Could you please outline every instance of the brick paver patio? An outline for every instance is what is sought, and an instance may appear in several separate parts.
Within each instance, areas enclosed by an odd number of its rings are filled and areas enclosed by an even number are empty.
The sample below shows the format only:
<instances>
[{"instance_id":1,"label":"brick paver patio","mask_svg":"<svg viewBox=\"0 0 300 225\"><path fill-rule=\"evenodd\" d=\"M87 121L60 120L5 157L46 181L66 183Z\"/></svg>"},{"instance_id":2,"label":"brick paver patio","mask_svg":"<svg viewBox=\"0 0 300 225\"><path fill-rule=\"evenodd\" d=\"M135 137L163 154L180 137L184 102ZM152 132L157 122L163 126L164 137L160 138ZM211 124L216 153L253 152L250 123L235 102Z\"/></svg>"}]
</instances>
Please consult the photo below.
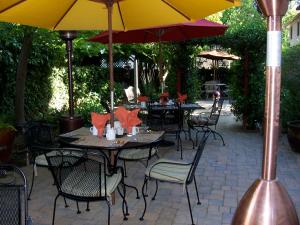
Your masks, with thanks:
<instances>
[{"instance_id":1,"label":"brick paver patio","mask_svg":"<svg viewBox=\"0 0 300 225\"><path fill-rule=\"evenodd\" d=\"M227 112L220 119L218 129L223 135L226 145L222 145L220 140L214 140L212 136L208 139L207 144L197 170L196 175L202 205L196 205L196 195L192 184L189 189L191 196L195 223L199 225L229 225L237 205L238 201L253 181L260 176L262 149L262 135L258 132L241 130L241 124L235 121L234 117ZM112 206L111 225L125 224L132 225L184 225L191 224L186 196L182 186L165 183L160 183L156 200L152 202L148 196L149 205L143 222L139 221L143 208L143 199L135 199L135 193L128 188L129 217L127 222L122 220L121 202L118 194L116 204ZM51 224L54 199L57 193L49 171L45 169L38 168L38 175L29 205L29 211L35 225L42 225ZM287 189L295 204L299 216L300 214L300 154L291 151L287 142L286 135L280 137L278 160L278 177ZM63 198L59 198L56 213L56 225L84 225L107 224L107 207L105 202L90 203L91 211L85 212L86 204L80 204L81 214L77 215L76 203L69 201L70 207L64 208ZM140 190L142 186L144 166L139 163L128 163L128 174L127 183L136 185ZM180 155L173 147L159 149L159 155L179 160ZM191 142L185 140L182 134L184 149L184 160L191 160L194 153ZM30 182L31 174L31 166L24 168ZM150 183L149 189L150 195L154 193L154 183Z\"/></svg>"}]
</instances>

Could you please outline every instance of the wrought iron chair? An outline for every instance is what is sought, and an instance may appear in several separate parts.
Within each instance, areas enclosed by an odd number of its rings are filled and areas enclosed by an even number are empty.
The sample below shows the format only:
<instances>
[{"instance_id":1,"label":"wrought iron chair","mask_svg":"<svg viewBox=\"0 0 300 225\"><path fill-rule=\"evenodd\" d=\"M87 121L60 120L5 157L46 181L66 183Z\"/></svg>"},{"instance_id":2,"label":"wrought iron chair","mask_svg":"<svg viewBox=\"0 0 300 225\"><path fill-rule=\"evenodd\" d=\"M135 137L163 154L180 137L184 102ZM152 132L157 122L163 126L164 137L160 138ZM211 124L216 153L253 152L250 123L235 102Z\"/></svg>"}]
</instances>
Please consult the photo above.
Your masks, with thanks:
<instances>
[{"instance_id":1,"label":"wrought iron chair","mask_svg":"<svg viewBox=\"0 0 300 225\"><path fill-rule=\"evenodd\" d=\"M147 109L148 113L147 116L146 123L150 128L151 129L155 130L162 129L163 119L164 121L165 111L163 110L156 110L154 106L155 102L156 101L148 101L147 104Z\"/></svg>"},{"instance_id":2,"label":"wrought iron chair","mask_svg":"<svg viewBox=\"0 0 300 225\"><path fill-rule=\"evenodd\" d=\"M11 165L4 164L0 166L0 225L32 225L32 221L28 214L27 191L27 182L26 178L24 174L18 167Z\"/></svg>"},{"instance_id":3,"label":"wrought iron chair","mask_svg":"<svg viewBox=\"0 0 300 225\"><path fill-rule=\"evenodd\" d=\"M127 176L126 161L136 161L140 162L146 167L147 167L149 162L153 157L157 157L157 159L159 158L158 153L158 148L160 141L160 139L149 146L143 148L129 149L124 149L117 153L117 159L123 161L124 175L126 178ZM137 197L137 199L140 199L138 189L134 186L132 186L127 184L125 185L132 188L136 191Z\"/></svg>"},{"instance_id":4,"label":"wrought iron chair","mask_svg":"<svg viewBox=\"0 0 300 225\"><path fill-rule=\"evenodd\" d=\"M52 149L51 152L56 151L56 155L45 154L50 169L56 184L58 192L54 202L53 218L52 225L54 225L56 207L56 203L59 196L79 202L106 201L108 208L108 225L110 225L110 198L112 193L117 189L123 200L122 205L124 220L127 220L128 210L127 203L125 199L126 193L124 182L124 175L122 167L115 167L112 171L110 168L109 160L106 155L99 152L85 151L78 149L73 149L65 148L63 149ZM122 184L122 193L119 188L119 184Z\"/></svg>"},{"instance_id":5,"label":"wrought iron chair","mask_svg":"<svg viewBox=\"0 0 300 225\"><path fill-rule=\"evenodd\" d=\"M198 136L200 132L203 132L208 130L212 132L209 133L213 135L216 140L216 135L220 137L223 143L224 146L225 144L224 139L220 133L216 131L216 127L217 126L221 112L223 104L224 99L222 98L216 98L212 106L210 111L209 116L200 115L194 116L196 115L193 115L189 118L187 122L189 129L195 130L196 132L195 136L196 142L196 146L198 142ZM214 130L209 127L214 126ZM193 145L194 147L194 142Z\"/></svg>"},{"instance_id":6,"label":"wrought iron chair","mask_svg":"<svg viewBox=\"0 0 300 225\"><path fill-rule=\"evenodd\" d=\"M180 149L181 159L183 158L182 151L182 142L180 134L182 130L182 121L181 116L182 118L181 109L181 104L176 102L175 101L174 108L175 109L168 109L169 106L166 106L166 109L162 109L164 108L158 110L153 106L153 102L149 102L147 106L148 110L148 117L147 124L151 129L156 130L164 130L166 134L166 136L173 135L175 136L177 151L179 151ZM163 147L166 143L166 146L170 146L169 142L165 140L161 143L161 147ZM174 144L173 142L172 145Z\"/></svg>"},{"instance_id":7,"label":"wrought iron chair","mask_svg":"<svg viewBox=\"0 0 300 225\"><path fill-rule=\"evenodd\" d=\"M199 162L205 146L207 138L209 135L210 131L205 131L199 146L192 162L190 163L184 163L180 161L177 161L165 159L160 159L148 167L145 173L145 177L143 186L142 191L144 202L144 210L140 220L143 220L147 207L145 188L149 180L152 179L156 181L156 188L154 196L152 198L154 201L157 194L158 188L158 181L160 181L180 184L184 185L186 192L189 208L192 224L194 225L194 223L190 201L188 189L188 185L194 181L197 197L197 204L201 204L199 198L199 196L195 176L195 172Z\"/></svg>"},{"instance_id":8,"label":"wrought iron chair","mask_svg":"<svg viewBox=\"0 0 300 225\"><path fill-rule=\"evenodd\" d=\"M58 146L58 143L55 142L55 139L53 133L53 125L47 123L42 121L34 121L28 123L25 128L25 140L28 151L29 152L32 165L32 178L30 190L28 195L28 199L31 199L30 198L33 188L35 176L37 176L37 168L35 167L48 167L48 164L44 155L44 151L48 149L46 148L39 148L42 147L51 147Z\"/></svg>"},{"instance_id":9,"label":"wrought iron chair","mask_svg":"<svg viewBox=\"0 0 300 225\"><path fill-rule=\"evenodd\" d=\"M181 134L183 126L182 121L182 115L181 104L177 102L175 102L174 106L174 110L167 110L167 111L164 118L163 124L163 128L161 128L165 131L166 135L164 136L171 136L169 135L175 136L176 146L177 151L180 151L180 158L183 159L183 152L181 136L180 134Z\"/></svg>"}]
</instances>

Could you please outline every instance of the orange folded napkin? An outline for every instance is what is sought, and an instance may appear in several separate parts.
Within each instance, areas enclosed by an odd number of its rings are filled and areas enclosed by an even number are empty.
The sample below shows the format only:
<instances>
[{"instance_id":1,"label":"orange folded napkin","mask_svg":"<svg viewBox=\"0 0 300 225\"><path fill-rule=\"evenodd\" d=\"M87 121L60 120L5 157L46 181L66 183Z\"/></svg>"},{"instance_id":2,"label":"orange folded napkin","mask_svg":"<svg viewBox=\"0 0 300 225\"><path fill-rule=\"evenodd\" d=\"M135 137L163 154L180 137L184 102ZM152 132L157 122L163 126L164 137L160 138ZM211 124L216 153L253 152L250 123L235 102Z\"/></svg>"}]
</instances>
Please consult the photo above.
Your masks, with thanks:
<instances>
[{"instance_id":1,"label":"orange folded napkin","mask_svg":"<svg viewBox=\"0 0 300 225\"><path fill-rule=\"evenodd\" d=\"M178 98L178 102L183 103L185 102L187 98L187 94L183 94L183 96L181 93L177 92Z\"/></svg>"},{"instance_id":2,"label":"orange folded napkin","mask_svg":"<svg viewBox=\"0 0 300 225\"><path fill-rule=\"evenodd\" d=\"M91 115L92 124L97 128L98 132L98 136L101 137L102 137L104 129L105 126L107 121L110 120L110 114L101 114L94 112L92 112Z\"/></svg>"},{"instance_id":3,"label":"orange folded napkin","mask_svg":"<svg viewBox=\"0 0 300 225\"><path fill-rule=\"evenodd\" d=\"M136 99L140 102L145 102L149 101L149 97L145 96L140 96Z\"/></svg>"},{"instance_id":4,"label":"orange folded napkin","mask_svg":"<svg viewBox=\"0 0 300 225\"><path fill-rule=\"evenodd\" d=\"M120 122L122 126L122 127L126 129L128 133L131 133L132 127L138 125L142 122L138 117L138 111L139 113L140 109L135 109L131 111L130 110L126 110L125 108L121 106L122 107L117 107L119 108L115 111L115 115Z\"/></svg>"},{"instance_id":5,"label":"orange folded napkin","mask_svg":"<svg viewBox=\"0 0 300 225\"><path fill-rule=\"evenodd\" d=\"M168 100L169 94L168 92L165 92L161 94L160 97L160 103L162 104L166 104Z\"/></svg>"},{"instance_id":6,"label":"orange folded napkin","mask_svg":"<svg viewBox=\"0 0 300 225\"><path fill-rule=\"evenodd\" d=\"M135 109L131 111L130 112L128 116L128 125L127 129L130 134L132 130L133 125L134 126L136 126L142 123L142 122L138 117L138 112L141 110L139 109Z\"/></svg>"},{"instance_id":7,"label":"orange folded napkin","mask_svg":"<svg viewBox=\"0 0 300 225\"><path fill-rule=\"evenodd\" d=\"M160 96L160 98L168 98L169 97L169 93L167 92L163 92Z\"/></svg>"}]
</instances>

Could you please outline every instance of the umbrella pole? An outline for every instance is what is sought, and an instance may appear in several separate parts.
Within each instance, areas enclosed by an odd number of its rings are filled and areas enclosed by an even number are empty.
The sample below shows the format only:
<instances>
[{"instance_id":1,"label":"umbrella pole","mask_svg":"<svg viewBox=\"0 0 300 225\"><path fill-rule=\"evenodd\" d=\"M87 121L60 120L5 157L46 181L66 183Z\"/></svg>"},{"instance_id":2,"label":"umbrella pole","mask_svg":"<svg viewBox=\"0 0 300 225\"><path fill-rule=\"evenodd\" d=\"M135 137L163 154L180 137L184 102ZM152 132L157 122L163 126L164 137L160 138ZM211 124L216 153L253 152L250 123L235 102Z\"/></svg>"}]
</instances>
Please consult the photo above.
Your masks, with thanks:
<instances>
[{"instance_id":1,"label":"umbrella pole","mask_svg":"<svg viewBox=\"0 0 300 225\"><path fill-rule=\"evenodd\" d=\"M264 118L264 145L262 169L262 176L254 182L245 194L241 200L233 218L232 225L259 225L274 224L299 225L297 213L291 199L283 186L276 177L276 166L278 146L278 140L280 120L279 121L280 102L281 68L281 24L282 16L285 14L288 7L288 0L274 1L258 0L259 5L265 15L268 19L267 46L266 75L265 107Z\"/></svg>"},{"instance_id":2,"label":"umbrella pole","mask_svg":"<svg viewBox=\"0 0 300 225\"><path fill-rule=\"evenodd\" d=\"M109 68L110 86L110 111L111 117L110 121L111 127L114 127L114 81L113 64L113 60L112 37L112 12L114 1L112 0L107 0L106 3L106 4L108 11L108 23L109 41L108 47L109 53Z\"/></svg>"},{"instance_id":3,"label":"umbrella pole","mask_svg":"<svg viewBox=\"0 0 300 225\"><path fill-rule=\"evenodd\" d=\"M163 63L162 52L161 47L161 43L159 40L159 57L158 61L159 67L159 77L161 84L161 93L165 92L164 91L164 86L163 71Z\"/></svg>"},{"instance_id":4,"label":"umbrella pole","mask_svg":"<svg viewBox=\"0 0 300 225\"><path fill-rule=\"evenodd\" d=\"M138 91L139 87L138 89L139 84L138 75L138 61L136 57L134 59L134 95L135 103L137 103Z\"/></svg>"}]
</instances>

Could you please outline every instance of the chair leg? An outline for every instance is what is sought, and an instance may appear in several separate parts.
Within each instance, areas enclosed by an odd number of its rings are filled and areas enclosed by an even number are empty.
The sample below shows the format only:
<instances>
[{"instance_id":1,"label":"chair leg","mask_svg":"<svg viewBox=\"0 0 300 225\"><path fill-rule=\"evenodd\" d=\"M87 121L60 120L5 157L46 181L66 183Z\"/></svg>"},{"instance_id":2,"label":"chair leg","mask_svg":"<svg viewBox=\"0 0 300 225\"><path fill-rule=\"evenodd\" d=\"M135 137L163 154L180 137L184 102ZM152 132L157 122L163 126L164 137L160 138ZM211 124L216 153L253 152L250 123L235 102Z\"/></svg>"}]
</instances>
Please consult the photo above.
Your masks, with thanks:
<instances>
[{"instance_id":1,"label":"chair leg","mask_svg":"<svg viewBox=\"0 0 300 225\"><path fill-rule=\"evenodd\" d=\"M193 150L195 148L195 144L191 136L191 129L189 126L188 130L189 140L192 142L193 146Z\"/></svg>"},{"instance_id":2,"label":"chair leg","mask_svg":"<svg viewBox=\"0 0 300 225\"><path fill-rule=\"evenodd\" d=\"M134 186L129 185L125 183L124 184L124 185L135 190L136 192L136 199L140 199L138 189Z\"/></svg>"},{"instance_id":3,"label":"chair leg","mask_svg":"<svg viewBox=\"0 0 300 225\"><path fill-rule=\"evenodd\" d=\"M125 216L129 215L128 210L128 206L126 200L125 201L126 190L124 185L122 185L123 187L123 195L121 192L118 186L117 189L117 190L123 201L122 202L122 207L123 217L124 215L123 220L125 221L129 219Z\"/></svg>"},{"instance_id":4,"label":"chair leg","mask_svg":"<svg viewBox=\"0 0 300 225\"><path fill-rule=\"evenodd\" d=\"M198 134L202 131L198 130L196 132L196 146L198 146Z\"/></svg>"},{"instance_id":5,"label":"chair leg","mask_svg":"<svg viewBox=\"0 0 300 225\"><path fill-rule=\"evenodd\" d=\"M152 200L155 200L157 194L158 188L158 180L154 180L156 181L156 188L154 196L153 195Z\"/></svg>"},{"instance_id":6,"label":"chair leg","mask_svg":"<svg viewBox=\"0 0 300 225\"><path fill-rule=\"evenodd\" d=\"M195 188L197 196L197 201L198 199L197 204L200 205L201 203L199 197L197 185L195 176L194 175L194 180Z\"/></svg>"},{"instance_id":7,"label":"chair leg","mask_svg":"<svg viewBox=\"0 0 300 225\"><path fill-rule=\"evenodd\" d=\"M192 223L192 225L195 225L193 219L192 211L190 201L188 190L187 185L185 187L188 201L189 209Z\"/></svg>"},{"instance_id":8,"label":"chair leg","mask_svg":"<svg viewBox=\"0 0 300 225\"><path fill-rule=\"evenodd\" d=\"M124 159L123 161L124 175L124 177L127 177L127 174L126 163Z\"/></svg>"},{"instance_id":9,"label":"chair leg","mask_svg":"<svg viewBox=\"0 0 300 225\"><path fill-rule=\"evenodd\" d=\"M59 196L59 193L55 198L54 205L53 214L52 221L52 225L54 225L55 217L56 207L56 203Z\"/></svg>"},{"instance_id":10,"label":"chair leg","mask_svg":"<svg viewBox=\"0 0 300 225\"><path fill-rule=\"evenodd\" d=\"M179 143L181 155L181 159L183 159L183 154L182 141L180 135L179 137L179 141L180 145Z\"/></svg>"},{"instance_id":11,"label":"chair leg","mask_svg":"<svg viewBox=\"0 0 300 225\"><path fill-rule=\"evenodd\" d=\"M211 130L213 131L212 132L215 136L215 134L219 136L221 139L223 143L223 146L225 146L225 143L223 138L221 134L216 131Z\"/></svg>"},{"instance_id":12,"label":"chair leg","mask_svg":"<svg viewBox=\"0 0 300 225\"><path fill-rule=\"evenodd\" d=\"M30 189L27 199L30 200L30 198L32 191L34 182L35 174L34 169L34 165L33 163L32 174L32 180Z\"/></svg>"},{"instance_id":13,"label":"chair leg","mask_svg":"<svg viewBox=\"0 0 300 225\"><path fill-rule=\"evenodd\" d=\"M179 136L178 132L175 133L176 144L177 146L176 145L176 150L179 151Z\"/></svg>"},{"instance_id":14,"label":"chair leg","mask_svg":"<svg viewBox=\"0 0 300 225\"><path fill-rule=\"evenodd\" d=\"M107 199L106 201L108 208L108 225L110 225L110 203Z\"/></svg>"},{"instance_id":15,"label":"chair leg","mask_svg":"<svg viewBox=\"0 0 300 225\"><path fill-rule=\"evenodd\" d=\"M65 208L68 208L69 206L67 203L66 199L67 198L63 197L64 198Z\"/></svg>"},{"instance_id":16,"label":"chair leg","mask_svg":"<svg viewBox=\"0 0 300 225\"><path fill-rule=\"evenodd\" d=\"M87 202L87 206L86 211L90 211L89 204L89 202Z\"/></svg>"},{"instance_id":17,"label":"chair leg","mask_svg":"<svg viewBox=\"0 0 300 225\"><path fill-rule=\"evenodd\" d=\"M76 201L77 209L77 214L81 214L81 210L80 212L78 201Z\"/></svg>"},{"instance_id":18,"label":"chair leg","mask_svg":"<svg viewBox=\"0 0 300 225\"><path fill-rule=\"evenodd\" d=\"M144 209L141 217L140 218L141 221L145 220L144 219L145 211L146 213L147 204L145 192L145 188L148 181L148 177L145 176L144 183L142 189L142 193L144 201Z\"/></svg>"}]
</instances>

